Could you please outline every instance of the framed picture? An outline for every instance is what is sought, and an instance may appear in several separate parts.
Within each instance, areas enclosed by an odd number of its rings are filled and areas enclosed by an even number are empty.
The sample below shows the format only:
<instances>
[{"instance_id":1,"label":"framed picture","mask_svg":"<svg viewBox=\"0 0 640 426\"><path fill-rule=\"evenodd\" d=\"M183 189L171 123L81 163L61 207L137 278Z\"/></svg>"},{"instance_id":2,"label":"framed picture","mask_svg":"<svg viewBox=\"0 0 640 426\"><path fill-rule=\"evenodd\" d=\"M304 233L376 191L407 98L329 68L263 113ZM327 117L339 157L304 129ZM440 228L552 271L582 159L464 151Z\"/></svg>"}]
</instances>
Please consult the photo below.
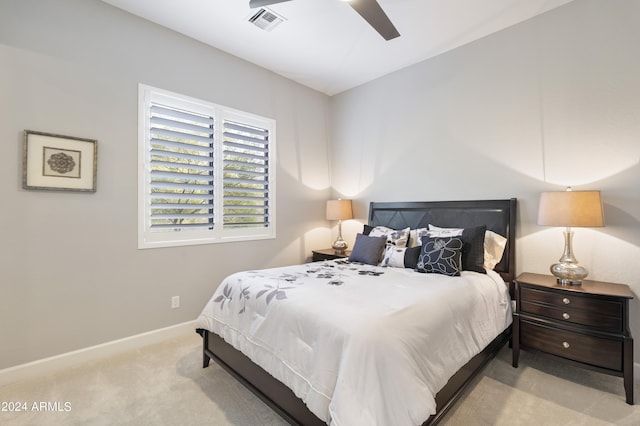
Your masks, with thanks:
<instances>
[{"instance_id":1,"label":"framed picture","mask_svg":"<svg viewBox=\"0 0 640 426\"><path fill-rule=\"evenodd\" d=\"M23 166L23 189L44 190L75 191L95 192L97 180L97 141L93 140L25 130Z\"/></svg>"}]
</instances>

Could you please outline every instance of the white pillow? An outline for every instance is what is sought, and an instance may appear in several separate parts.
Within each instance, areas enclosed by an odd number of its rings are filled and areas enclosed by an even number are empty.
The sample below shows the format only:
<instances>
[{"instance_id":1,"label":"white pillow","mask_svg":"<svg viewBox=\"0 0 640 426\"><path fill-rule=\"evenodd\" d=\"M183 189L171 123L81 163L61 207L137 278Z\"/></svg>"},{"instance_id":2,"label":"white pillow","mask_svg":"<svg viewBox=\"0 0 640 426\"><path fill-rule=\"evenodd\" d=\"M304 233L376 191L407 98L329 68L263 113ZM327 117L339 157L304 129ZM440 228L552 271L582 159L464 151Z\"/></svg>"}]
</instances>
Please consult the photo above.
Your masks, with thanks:
<instances>
[{"instance_id":1,"label":"white pillow","mask_svg":"<svg viewBox=\"0 0 640 426\"><path fill-rule=\"evenodd\" d=\"M503 256L507 241L505 237L492 231L486 231L484 245L484 264L485 268L492 269L500 262Z\"/></svg>"},{"instance_id":2,"label":"white pillow","mask_svg":"<svg viewBox=\"0 0 640 426\"><path fill-rule=\"evenodd\" d=\"M387 244L393 245L397 247L406 247L409 239L409 235L410 227L400 230L395 230L387 227L381 226L375 226L368 235L374 237L383 236L387 236Z\"/></svg>"},{"instance_id":3,"label":"white pillow","mask_svg":"<svg viewBox=\"0 0 640 426\"><path fill-rule=\"evenodd\" d=\"M489 230L485 231L484 246L484 267L488 269L494 269L497 264L501 261L506 245L507 239L501 235ZM444 237L457 236L462 234L463 228L440 228L433 225L429 224L429 231L437 231L437 236Z\"/></svg>"},{"instance_id":4,"label":"white pillow","mask_svg":"<svg viewBox=\"0 0 640 426\"><path fill-rule=\"evenodd\" d=\"M394 267L403 268L405 267L404 260L405 255L406 247L398 247L391 245L387 244L385 251L384 257L380 265L384 267Z\"/></svg>"},{"instance_id":5,"label":"white pillow","mask_svg":"<svg viewBox=\"0 0 640 426\"><path fill-rule=\"evenodd\" d=\"M409 247L412 247L421 246L422 243L421 238L424 236L428 235L429 230L427 229L429 228L417 228L419 229L414 229L410 230L409 245Z\"/></svg>"},{"instance_id":6,"label":"white pillow","mask_svg":"<svg viewBox=\"0 0 640 426\"><path fill-rule=\"evenodd\" d=\"M444 237L461 236L463 232L464 228L443 228L428 224L429 235L439 237Z\"/></svg>"}]
</instances>

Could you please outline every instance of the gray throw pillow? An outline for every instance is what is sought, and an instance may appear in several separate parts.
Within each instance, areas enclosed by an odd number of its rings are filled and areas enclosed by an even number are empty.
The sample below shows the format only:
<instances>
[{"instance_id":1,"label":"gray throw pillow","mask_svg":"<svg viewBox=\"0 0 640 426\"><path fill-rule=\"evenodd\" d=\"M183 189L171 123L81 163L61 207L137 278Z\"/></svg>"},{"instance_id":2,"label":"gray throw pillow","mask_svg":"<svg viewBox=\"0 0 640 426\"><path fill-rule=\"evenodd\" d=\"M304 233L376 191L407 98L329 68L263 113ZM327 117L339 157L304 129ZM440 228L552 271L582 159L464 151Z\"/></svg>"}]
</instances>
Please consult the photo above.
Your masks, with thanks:
<instances>
[{"instance_id":1,"label":"gray throw pillow","mask_svg":"<svg viewBox=\"0 0 640 426\"><path fill-rule=\"evenodd\" d=\"M353 249L348 259L351 262L358 262L373 265L377 265L381 260L387 238L387 236L373 237L357 233Z\"/></svg>"}]
</instances>

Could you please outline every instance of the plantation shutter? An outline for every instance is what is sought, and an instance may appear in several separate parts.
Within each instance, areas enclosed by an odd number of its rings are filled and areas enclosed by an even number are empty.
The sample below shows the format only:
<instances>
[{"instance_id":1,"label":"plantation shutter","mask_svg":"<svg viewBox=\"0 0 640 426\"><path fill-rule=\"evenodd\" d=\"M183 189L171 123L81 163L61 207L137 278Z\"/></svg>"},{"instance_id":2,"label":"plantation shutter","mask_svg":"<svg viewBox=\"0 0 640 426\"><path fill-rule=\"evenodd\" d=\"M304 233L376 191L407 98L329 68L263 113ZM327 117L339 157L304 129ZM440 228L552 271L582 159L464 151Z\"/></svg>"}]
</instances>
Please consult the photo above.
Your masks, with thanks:
<instances>
[{"instance_id":1,"label":"plantation shutter","mask_svg":"<svg viewBox=\"0 0 640 426\"><path fill-rule=\"evenodd\" d=\"M139 89L138 190L138 248L167 247L271 239L276 237L276 195L275 171L276 125L275 120L190 97L140 84Z\"/></svg>"},{"instance_id":2,"label":"plantation shutter","mask_svg":"<svg viewBox=\"0 0 640 426\"><path fill-rule=\"evenodd\" d=\"M214 229L214 120L212 116L151 102L150 115L150 231L173 231Z\"/></svg>"},{"instance_id":3,"label":"plantation shutter","mask_svg":"<svg viewBox=\"0 0 640 426\"><path fill-rule=\"evenodd\" d=\"M270 196L269 179L269 130L235 121L225 120L223 124L223 156L224 162L223 185L224 189L223 198L223 220L225 229L236 228L264 228L270 226L269 203Z\"/></svg>"}]
</instances>

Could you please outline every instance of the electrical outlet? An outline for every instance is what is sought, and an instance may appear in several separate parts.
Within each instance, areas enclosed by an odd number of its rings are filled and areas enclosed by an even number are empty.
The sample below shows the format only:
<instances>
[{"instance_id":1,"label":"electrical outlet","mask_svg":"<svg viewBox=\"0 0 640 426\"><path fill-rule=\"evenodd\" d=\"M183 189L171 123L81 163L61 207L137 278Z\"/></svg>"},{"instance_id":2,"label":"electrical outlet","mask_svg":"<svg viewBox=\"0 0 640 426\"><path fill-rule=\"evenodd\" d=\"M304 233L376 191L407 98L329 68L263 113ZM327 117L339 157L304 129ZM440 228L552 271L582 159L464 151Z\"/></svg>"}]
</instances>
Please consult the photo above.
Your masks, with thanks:
<instances>
[{"instance_id":1,"label":"electrical outlet","mask_svg":"<svg viewBox=\"0 0 640 426\"><path fill-rule=\"evenodd\" d=\"M171 307L172 309L176 309L180 307L180 296L173 296L171 299Z\"/></svg>"}]
</instances>

